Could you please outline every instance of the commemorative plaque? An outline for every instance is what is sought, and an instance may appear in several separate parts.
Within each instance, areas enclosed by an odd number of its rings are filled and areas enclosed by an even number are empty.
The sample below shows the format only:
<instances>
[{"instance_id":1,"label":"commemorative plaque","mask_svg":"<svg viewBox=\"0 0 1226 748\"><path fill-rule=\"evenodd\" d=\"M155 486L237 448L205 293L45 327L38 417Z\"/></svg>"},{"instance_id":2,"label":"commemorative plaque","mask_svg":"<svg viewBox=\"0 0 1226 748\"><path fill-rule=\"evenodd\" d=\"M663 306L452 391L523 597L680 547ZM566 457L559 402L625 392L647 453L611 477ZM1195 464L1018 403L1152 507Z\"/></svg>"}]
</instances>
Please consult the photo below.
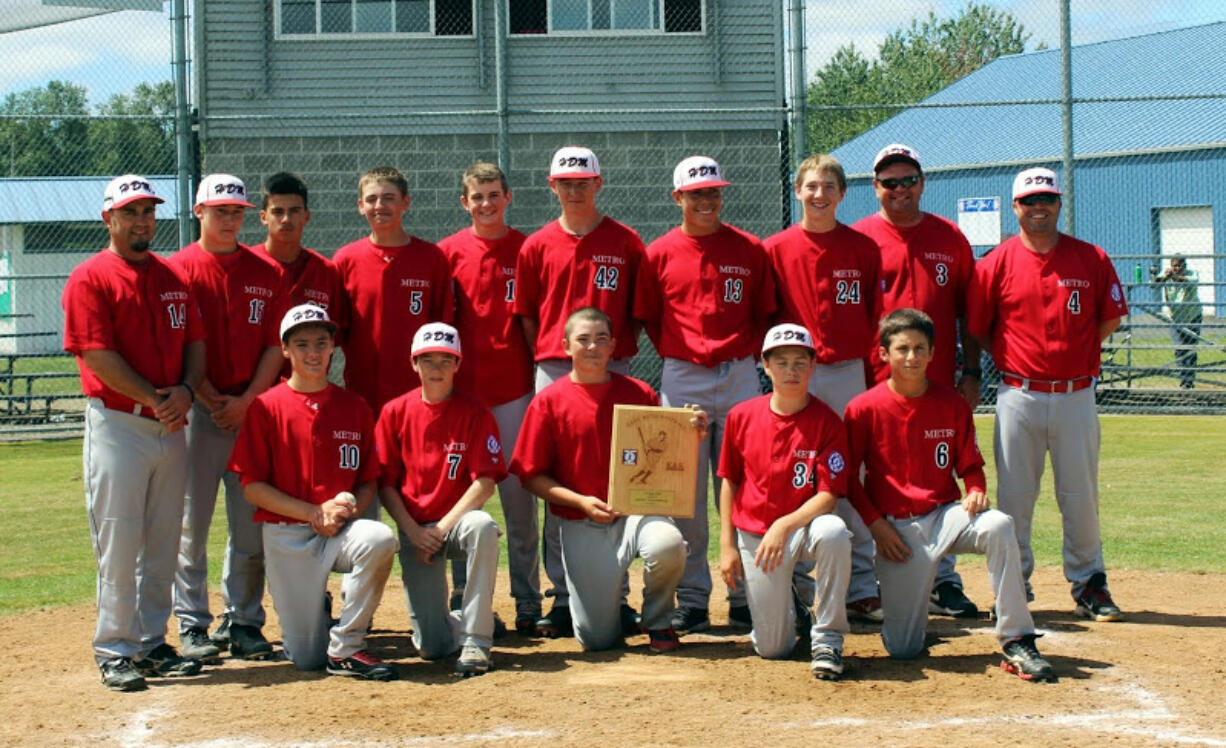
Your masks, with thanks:
<instances>
[{"instance_id":1,"label":"commemorative plaque","mask_svg":"<svg viewBox=\"0 0 1226 748\"><path fill-rule=\"evenodd\" d=\"M686 518L693 518L698 462L699 432L689 423L694 413L686 408L616 405L614 411L609 483L609 503L614 510L625 514L658 515Z\"/></svg>"}]
</instances>

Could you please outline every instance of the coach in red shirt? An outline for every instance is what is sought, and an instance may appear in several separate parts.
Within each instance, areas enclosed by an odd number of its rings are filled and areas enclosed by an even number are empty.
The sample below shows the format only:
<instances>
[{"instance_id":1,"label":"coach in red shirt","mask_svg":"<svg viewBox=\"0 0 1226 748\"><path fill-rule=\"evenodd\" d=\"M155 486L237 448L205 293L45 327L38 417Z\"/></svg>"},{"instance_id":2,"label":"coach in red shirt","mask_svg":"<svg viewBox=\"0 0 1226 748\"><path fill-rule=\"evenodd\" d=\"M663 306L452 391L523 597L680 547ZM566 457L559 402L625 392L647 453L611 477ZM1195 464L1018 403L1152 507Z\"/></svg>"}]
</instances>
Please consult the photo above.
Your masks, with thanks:
<instances>
[{"instance_id":1,"label":"coach in red shirt","mask_svg":"<svg viewBox=\"0 0 1226 748\"><path fill-rule=\"evenodd\" d=\"M1108 590L1100 536L1097 481L1100 434L1093 389L1100 370L1101 342L1117 328L1128 309L1115 270L1103 249L1057 231L1061 199L1058 174L1047 168L1032 168L1019 173L1013 183L1013 207L1021 232L994 249L977 264L968 304L968 328L990 351L1001 374L995 432L999 508L1014 518L1029 599L1034 599L1028 580L1035 564L1030 542L1032 517L1047 453L1051 454L1058 504L1063 515L1063 567L1080 615L1100 622L1123 619Z\"/></svg>"}]
</instances>

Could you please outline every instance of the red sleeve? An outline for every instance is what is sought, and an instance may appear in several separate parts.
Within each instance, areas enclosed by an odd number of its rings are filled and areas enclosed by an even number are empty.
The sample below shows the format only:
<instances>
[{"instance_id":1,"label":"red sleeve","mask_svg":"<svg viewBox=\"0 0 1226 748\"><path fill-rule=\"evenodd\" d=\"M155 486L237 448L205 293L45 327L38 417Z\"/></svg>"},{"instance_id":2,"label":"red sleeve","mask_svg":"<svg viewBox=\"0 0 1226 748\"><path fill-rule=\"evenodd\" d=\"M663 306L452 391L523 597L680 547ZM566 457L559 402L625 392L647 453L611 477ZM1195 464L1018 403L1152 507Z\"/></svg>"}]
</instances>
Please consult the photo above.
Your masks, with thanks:
<instances>
[{"instance_id":1,"label":"red sleeve","mask_svg":"<svg viewBox=\"0 0 1226 748\"><path fill-rule=\"evenodd\" d=\"M662 293L658 276L658 264L653 257L649 256L640 263L635 281L633 305L633 317L642 322L649 337L655 346L659 348L660 320L662 313Z\"/></svg>"},{"instance_id":2,"label":"red sleeve","mask_svg":"<svg viewBox=\"0 0 1226 748\"><path fill-rule=\"evenodd\" d=\"M358 474L355 481L355 486L360 486L364 484L378 480L380 473L380 467L376 445L375 425L370 407L359 397L354 397L354 407L359 409L361 426L362 442Z\"/></svg>"},{"instance_id":3,"label":"red sleeve","mask_svg":"<svg viewBox=\"0 0 1226 748\"><path fill-rule=\"evenodd\" d=\"M871 297L865 300L866 304L866 311L870 314L869 323L870 337L875 335L879 322L883 315L883 279L880 247L869 237L866 242L869 249L869 260L867 272L871 274L871 283L866 285L871 287ZM872 382L871 378L867 381Z\"/></svg>"},{"instance_id":4,"label":"red sleeve","mask_svg":"<svg viewBox=\"0 0 1226 748\"><path fill-rule=\"evenodd\" d=\"M817 459L817 492L828 492L837 497L847 497L849 467L847 463L848 448L845 431L837 416L831 415L824 425L825 439Z\"/></svg>"},{"instance_id":5,"label":"red sleeve","mask_svg":"<svg viewBox=\"0 0 1226 748\"><path fill-rule=\"evenodd\" d=\"M539 297L541 291L538 262L540 250L535 241L529 240L522 248L517 258L515 279L516 285L514 308L515 314L534 320L539 319L538 311Z\"/></svg>"},{"instance_id":6,"label":"red sleeve","mask_svg":"<svg viewBox=\"0 0 1226 748\"><path fill-rule=\"evenodd\" d=\"M994 322L996 304L994 282L994 270L996 262L993 254L989 254L979 261L975 267L967 296L966 311L967 328L972 336L987 341L990 337ZM999 252L999 247L992 253Z\"/></svg>"},{"instance_id":7,"label":"red sleeve","mask_svg":"<svg viewBox=\"0 0 1226 748\"><path fill-rule=\"evenodd\" d=\"M861 473L870 448L871 432L871 412L861 407L856 398L849 403L844 415L844 421L849 453L848 468L849 500L868 526L883 516L871 501L861 479Z\"/></svg>"},{"instance_id":8,"label":"red sleeve","mask_svg":"<svg viewBox=\"0 0 1226 748\"><path fill-rule=\"evenodd\" d=\"M272 483L272 445L278 441L278 435L270 424L267 408L261 398L256 398L248 409L236 439L227 468L239 475L241 485L245 487L251 483L262 482Z\"/></svg>"},{"instance_id":9,"label":"red sleeve","mask_svg":"<svg viewBox=\"0 0 1226 748\"><path fill-rule=\"evenodd\" d=\"M379 488L388 487L399 489L405 476L405 466L402 459L400 438L401 427L398 409L391 403L384 406L375 424L375 440L378 470Z\"/></svg>"},{"instance_id":10,"label":"red sleeve","mask_svg":"<svg viewBox=\"0 0 1226 748\"><path fill-rule=\"evenodd\" d=\"M79 356L85 350L115 349L110 311L96 284L86 281L79 271L70 277L63 295L63 304L65 316L64 350Z\"/></svg>"},{"instance_id":11,"label":"red sleeve","mask_svg":"<svg viewBox=\"0 0 1226 748\"><path fill-rule=\"evenodd\" d=\"M742 416L738 413L730 413L723 437L717 474L722 478L729 480L739 485L744 482L744 462L741 445Z\"/></svg>"},{"instance_id":12,"label":"red sleeve","mask_svg":"<svg viewBox=\"0 0 1226 748\"><path fill-rule=\"evenodd\" d=\"M443 291L432 298L435 307L431 311L432 315L431 319L452 324L455 319L455 303L454 280L451 274L451 266L445 254L441 250L437 250L438 258L434 282Z\"/></svg>"},{"instance_id":13,"label":"red sleeve","mask_svg":"<svg viewBox=\"0 0 1226 748\"><path fill-rule=\"evenodd\" d=\"M972 248L962 232L959 230L954 232L957 242L955 253L958 259L957 266L957 276L954 280L955 284L955 313L957 317L964 318L967 312L967 295L973 279L975 261Z\"/></svg>"},{"instance_id":14,"label":"red sleeve","mask_svg":"<svg viewBox=\"0 0 1226 748\"><path fill-rule=\"evenodd\" d=\"M548 411L542 399L538 396L532 400L527 410L518 435L510 467L510 471L516 475L524 482L542 474L549 474L553 467L556 448L552 426Z\"/></svg>"},{"instance_id":15,"label":"red sleeve","mask_svg":"<svg viewBox=\"0 0 1226 748\"><path fill-rule=\"evenodd\" d=\"M950 398L958 412L959 430L962 437L954 465L956 473L963 479L967 492L977 489L986 493L986 478L984 470L985 461L978 447L972 409L961 397Z\"/></svg>"},{"instance_id":16,"label":"red sleeve","mask_svg":"<svg viewBox=\"0 0 1226 748\"><path fill-rule=\"evenodd\" d=\"M472 440L474 444L470 466L471 476L473 480L483 477L491 478L496 483L507 477L507 468L501 446L498 426L490 410L483 406L479 406L481 413L475 422L476 427Z\"/></svg>"},{"instance_id":17,"label":"red sleeve","mask_svg":"<svg viewBox=\"0 0 1226 748\"><path fill-rule=\"evenodd\" d=\"M1124 316L1129 312L1120 283L1113 265L1101 248L1095 247L1100 265L1100 294L1099 305L1099 324Z\"/></svg>"},{"instance_id":18,"label":"red sleeve","mask_svg":"<svg viewBox=\"0 0 1226 748\"><path fill-rule=\"evenodd\" d=\"M756 328L754 332L755 340L762 340L771 325L771 321L779 309L778 292L776 288L774 269L765 250L760 244L762 263L762 271L759 275L760 279L760 285L756 297L759 301L754 310Z\"/></svg>"}]
</instances>

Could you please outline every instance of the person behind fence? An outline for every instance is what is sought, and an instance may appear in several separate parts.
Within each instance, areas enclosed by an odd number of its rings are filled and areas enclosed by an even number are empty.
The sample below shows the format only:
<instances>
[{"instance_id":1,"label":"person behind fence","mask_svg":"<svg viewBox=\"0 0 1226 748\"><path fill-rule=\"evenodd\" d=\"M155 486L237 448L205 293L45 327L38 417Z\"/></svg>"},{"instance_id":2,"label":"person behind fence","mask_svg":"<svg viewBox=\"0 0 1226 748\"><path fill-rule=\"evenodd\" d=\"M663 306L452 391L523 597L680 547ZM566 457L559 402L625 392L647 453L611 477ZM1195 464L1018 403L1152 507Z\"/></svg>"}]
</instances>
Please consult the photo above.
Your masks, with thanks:
<instances>
[{"instance_id":1,"label":"person behind fence","mask_svg":"<svg viewBox=\"0 0 1226 748\"><path fill-rule=\"evenodd\" d=\"M688 545L686 571L677 589L678 607L671 624L680 635L710 628L709 607L712 583L708 562L708 480L717 469L726 421L731 407L760 393L754 354L776 306L773 272L759 239L720 220L724 187L729 184L716 160L703 156L690 156L674 168L672 199L680 208L681 224L649 245L637 279L633 310L663 358L660 391L662 405L676 407L688 402L700 405L710 416L709 434L699 447L698 477L693 518L674 518ZM729 591L729 624L742 627L750 622L743 592ZM721 479L714 475L715 495L718 501Z\"/></svg>"},{"instance_id":2,"label":"person behind fence","mask_svg":"<svg viewBox=\"0 0 1226 748\"><path fill-rule=\"evenodd\" d=\"M284 654L301 670L325 668L332 674L380 681L395 680L398 671L365 649L366 635L393 563L397 540L384 523L360 517L367 504L375 499L378 468L375 452L374 420L369 408L359 396L327 381L337 326L324 308L306 303L289 309L280 322L282 353L291 365L291 377L260 395L249 408L228 467L238 475L246 500L256 508L254 519L261 526L269 588L280 623ZM325 603L327 578L332 571L343 573L340 617L333 625Z\"/></svg>"},{"instance_id":3,"label":"person behind fence","mask_svg":"<svg viewBox=\"0 0 1226 748\"><path fill-rule=\"evenodd\" d=\"M414 645L424 659L440 659L459 653L454 669L465 677L485 673L493 666L490 651L494 634L493 597L498 564L500 528L482 507L507 474L497 423L489 408L473 395L455 389L455 377L462 364L461 338L456 328L444 323L427 323L412 335L411 360L422 385L386 403L377 420L376 440L380 469L380 501L399 529L402 578L412 622ZM464 559L466 578L459 610L449 609L446 579L447 559Z\"/></svg>"},{"instance_id":4,"label":"person behind fence","mask_svg":"<svg viewBox=\"0 0 1226 748\"><path fill-rule=\"evenodd\" d=\"M882 312L908 307L919 308L932 318L944 343L935 350L929 378L956 387L973 408L980 399L980 346L965 330L965 301L975 265L970 244L954 222L919 208L926 182L917 151L907 145L895 143L884 146L875 156L873 184L881 209L853 224L852 228L869 236L880 246L882 262ZM933 584L929 608L930 613L968 618L978 617L978 607L966 596L960 575L955 569L955 556L944 557ZM877 356L877 340L873 340L869 356L876 383L889 377L889 365ZM958 327L964 331L961 338L964 355L960 376L956 378Z\"/></svg>"},{"instance_id":5,"label":"person behind fence","mask_svg":"<svg viewBox=\"0 0 1226 748\"><path fill-rule=\"evenodd\" d=\"M1101 433L1096 411L1095 385L1101 364L1101 343L1118 327L1128 308L1112 262L1101 248L1062 233L1057 229L1062 194L1057 173L1041 166L1020 172L1013 182L1013 209L1020 232L989 252L977 265L968 298L968 329L991 354L1002 377L998 390L994 439L998 507L1012 517L1021 552L1028 599L1034 600L1029 579L1034 568L1031 528L1046 456L1050 454L1063 526L1063 566L1079 615L1096 621L1119 621L1123 616L1108 590L1098 514L1098 464Z\"/></svg>"},{"instance_id":6,"label":"person behind fence","mask_svg":"<svg viewBox=\"0 0 1226 748\"><path fill-rule=\"evenodd\" d=\"M764 658L787 658L799 635L810 640L811 674L819 680L837 680L843 673L843 640L849 629L845 601L851 566L851 533L834 510L839 496L845 495L848 481L846 438L839 416L806 389L816 363L811 333L799 325L785 324L772 327L765 335L761 350L763 367L773 386L773 392L737 404L729 415L720 457L720 572L728 587L744 587L752 618L751 640L756 652ZM795 565L803 558L816 564L816 616L793 586Z\"/></svg>"},{"instance_id":7,"label":"person behind fence","mask_svg":"<svg viewBox=\"0 0 1226 748\"><path fill-rule=\"evenodd\" d=\"M105 188L101 215L109 235L108 246L73 269L63 293L65 349L76 357L86 398L83 475L91 536L97 562L97 618L93 646L103 685L115 691L144 691L147 677L194 675L202 670L200 661L181 657L166 640L184 499L187 452L184 427L204 371L204 331L191 290L168 264L149 250L154 235L156 204L163 202L146 178L130 174L113 179Z\"/></svg>"},{"instance_id":8,"label":"person behind fence","mask_svg":"<svg viewBox=\"0 0 1226 748\"><path fill-rule=\"evenodd\" d=\"M935 360L935 325L929 315L910 307L889 312L880 322L878 357L890 367L887 379L850 401L844 416L850 454L851 499L872 533L877 547L876 567L881 589L884 619L880 636L890 657L909 659L919 656L924 649L929 607L928 595L942 559L950 552L985 554L995 603L996 633L1005 654L1004 668L1029 681L1055 680L1052 668L1035 647L1036 632L1027 605L1020 564L1020 552L1010 516L989 507L983 458L977 446L972 408L952 385L927 378L928 365ZM958 476L965 482L965 497L957 484Z\"/></svg>"},{"instance_id":9,"label":"person behind fence","mask_svg":"<svg viewBox=\"0 0 1226 748\"><path fill-rule=\"evenodd\" d=\"M229 174L211 174L200 182L193 211L200 222L200 239L179 250L169 259L191 286L202 315L206 337L206 370L187 429L189 459L179 565L175 585L175 613L178 617L183 653L209 661L226 645L234 657L264 660L272 655L272 647L260 631L266 619L262 604L264 581L262 533L254 518L254 507L244 500L237 476L226 468L238 430L252 401L275 382L283 362L277 329L285 305L280 274L237 240L248 203L244 182ZM225 486L225 508L229 531L222 574L224 616L211 637L206 633L213 616L209 612L207 541L220 483Z\"/></svg>"},{"instance_id":10,"label":"person behind fence","mask_svg":"<svg viewBox=\"0 0 1226 748\"><path fill-rule=\"evenodd\" d=\"M1154 282L1160 284L1164 313L1171 323L1171 338L1175 348L1175 364L1179 372L1180 386L1186 390L1194 387L1198 354L1196 347L1199 341L1202 321L1202 305L1198 295L1199 277L1195 270L1187 267L1186 258L1179 253L1170 258L1168 269L1154 278Z\"/></svg>"}]
</instances>

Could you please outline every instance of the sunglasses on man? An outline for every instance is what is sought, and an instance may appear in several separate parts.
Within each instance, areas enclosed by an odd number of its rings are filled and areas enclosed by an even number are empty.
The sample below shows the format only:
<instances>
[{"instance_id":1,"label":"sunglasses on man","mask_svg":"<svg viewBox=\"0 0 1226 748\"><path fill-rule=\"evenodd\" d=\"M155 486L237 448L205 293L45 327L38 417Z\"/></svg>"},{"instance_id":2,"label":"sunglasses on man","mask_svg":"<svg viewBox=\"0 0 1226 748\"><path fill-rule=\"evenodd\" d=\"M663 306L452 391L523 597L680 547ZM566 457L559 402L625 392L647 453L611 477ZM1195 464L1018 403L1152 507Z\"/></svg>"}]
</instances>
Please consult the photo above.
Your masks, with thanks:
<instances>
[{"instance_id":1,"label":"sunglasses on man","mask_svg":"<svg viewBox=\"0 0 1226 748\"><path fill-rule=\"evenodd\" d=\"M1052 193L1041 193L1024 196L1017 201L1024 206L1031 207L1038 205L1054 205L1060 201L1060 196Z\"/></svg>"},{"instance_id":2,"label":"sunglasses on man","mask_svg":"<svg viewBox=\"0 0 1226 748\"><path fill-rule=\"evenodd\" d=\"M900 188L909 189L919 183L922 178L920 175L909 175L901 178L897 178L875 179L876 183L886 189L892 191Z\"/></svg>"}]
</instances>

